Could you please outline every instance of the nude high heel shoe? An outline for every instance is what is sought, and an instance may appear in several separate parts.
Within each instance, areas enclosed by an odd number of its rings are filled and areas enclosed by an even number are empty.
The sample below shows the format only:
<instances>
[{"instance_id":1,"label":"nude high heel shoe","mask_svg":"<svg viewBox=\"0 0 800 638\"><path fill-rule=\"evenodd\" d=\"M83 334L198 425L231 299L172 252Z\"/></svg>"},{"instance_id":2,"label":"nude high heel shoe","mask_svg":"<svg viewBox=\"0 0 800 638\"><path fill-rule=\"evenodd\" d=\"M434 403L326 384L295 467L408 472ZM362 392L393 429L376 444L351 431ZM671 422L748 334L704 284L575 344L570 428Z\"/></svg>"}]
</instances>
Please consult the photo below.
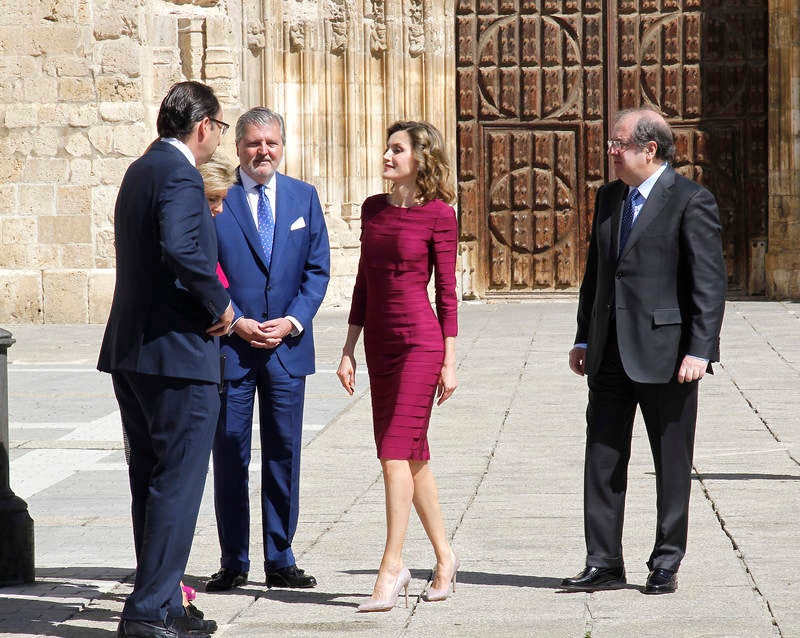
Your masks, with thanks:
<instances>
[{"instance_id":1,"label":"nude high heel shoe","mask_svg":"<svg viewBox=\"0 0 800 638\"><path fill-rule=\"evenodd\" d=\"M399 574L389 597L385 599L370 599L359 605L357 609L358 612L380 612L392 610L396 604L401 589L405 589L405 597L406 609L408 606L408 587L411 577L410 571L404 567Z\"/></svg>"},{"instance_id":2,"label":"nude high heel shoe","mask_svg":"<svg viewBox=\"0 0 800 638\"><path fill-rule=\"evenodd\" d=\"M460 566L460 562L457 556L453 552L453 570L450 578L447 587L443 589L430 588L425 598L429 602L437 602L446 600L456 588L457 572Z\"/></svg>"}]
</instances>

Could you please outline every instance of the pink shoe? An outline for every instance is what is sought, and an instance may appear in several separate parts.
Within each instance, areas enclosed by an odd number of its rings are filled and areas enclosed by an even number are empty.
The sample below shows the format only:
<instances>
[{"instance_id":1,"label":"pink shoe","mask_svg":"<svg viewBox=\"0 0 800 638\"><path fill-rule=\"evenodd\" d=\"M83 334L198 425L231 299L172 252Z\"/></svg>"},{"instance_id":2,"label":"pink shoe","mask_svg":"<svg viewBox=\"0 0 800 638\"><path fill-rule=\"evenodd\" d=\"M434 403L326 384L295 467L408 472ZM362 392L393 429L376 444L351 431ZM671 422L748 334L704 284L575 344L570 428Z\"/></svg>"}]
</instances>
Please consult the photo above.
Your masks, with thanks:
<instances>
[{"instance_id":1,"label":"pink shoe","mask_svg":"<svg viewBox=\"0 0 800 638\"><path fill-rule=\"evenodd\" d=\"M383 612L392 610L396 604L401 589L405 589L405 599L406 609L408 606L408 587L411 577L410 571L404 567L400 572L396 580L390 596L386 599L369 599L365 602L359 605L357 609L358 612Z\"/></svg>"},{"instance_id":2,"label":"pink shoe","mask_svg":"<svg viewBox=\"0 0 800 638\"><path fill-rule=\"evenodd\" d=\"M454 591L455 593L457 572L460 566L460 562L455 553L452 553L453 563L453 570L446 588L440 589L430 588L425 598L429 602L445 601Z\"/></svg>"},{"instance_id":3,"label":"pink shoe","mask_svg":"<svg viewBox=\"0 0 800 638\"><path fill-rule=\"evenodd\" d=\"M181 586L181 587L186 597L187 602L190 602L196 599L196 591L194 588L184 585Z\"/></svg>"}]
</instances>

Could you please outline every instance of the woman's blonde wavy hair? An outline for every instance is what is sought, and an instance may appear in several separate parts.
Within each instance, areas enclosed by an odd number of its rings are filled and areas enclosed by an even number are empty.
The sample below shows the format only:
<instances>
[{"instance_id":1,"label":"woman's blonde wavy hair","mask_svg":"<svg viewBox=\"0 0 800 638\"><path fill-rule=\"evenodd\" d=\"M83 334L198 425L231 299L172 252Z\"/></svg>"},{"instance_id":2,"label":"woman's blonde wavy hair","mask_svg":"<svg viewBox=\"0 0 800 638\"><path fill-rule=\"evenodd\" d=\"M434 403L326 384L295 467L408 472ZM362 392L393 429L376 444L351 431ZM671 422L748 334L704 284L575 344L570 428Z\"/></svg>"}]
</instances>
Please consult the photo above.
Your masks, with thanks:
<instances>
[{"instance_id":1,"label":"woman's blonde wavy hair","mask_svg":"<svg viewBox=\"0 0 800 638\"><path fill-rule=\"evenodd\" d=\"M234 167L224 158L214 155L209 161L199 166L198 169L204 181L204 185L206 193L211 193L226 192L236 181L236 177Z\"/></svg>"},{"instance_id":2,"label":"woman's blonde wavy hair","mask_svg":"<svg viewBox=\"0 0 800 638\"><path fill-rule=\"evenodd\" d=\"M428 122L422 121L396 121L387 129L387 140L393 134L399 131L405 131L409 136L412 146L412 153L417 163L418 171L416 181L418 196L424 203L439 198L449 204L453 204L455 200L455 191L451 181L451 169L445 150L443 138L438 129Z\"/></svg>"}]
</instances>

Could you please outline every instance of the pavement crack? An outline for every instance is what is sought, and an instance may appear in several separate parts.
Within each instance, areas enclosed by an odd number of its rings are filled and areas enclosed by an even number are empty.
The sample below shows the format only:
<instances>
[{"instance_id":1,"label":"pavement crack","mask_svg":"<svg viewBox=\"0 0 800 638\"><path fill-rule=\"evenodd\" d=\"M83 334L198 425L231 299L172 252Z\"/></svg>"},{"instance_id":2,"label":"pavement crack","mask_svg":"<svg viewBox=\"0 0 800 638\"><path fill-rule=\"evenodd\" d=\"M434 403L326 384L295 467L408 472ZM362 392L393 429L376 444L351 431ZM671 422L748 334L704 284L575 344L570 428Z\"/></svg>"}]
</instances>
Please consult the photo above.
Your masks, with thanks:
<instances>
[{"instance_id":1,"label":"pavement crack","mask_svg":"<svg viewBox=\"0 0 800 638\"><path fill-rule=\"evenodd\" d=\"M762 416L757 407L747 396L745 392L726 368L724 364L720 363L720 367L727 372L732 384L749 407L752 413L759 419L766 430L775 441L783 446L783 442L779 435L770 425L766 419ZM788 448L783 449L792 462L800 467L800 461L792 453Z\"/></svg>"},{"instance_id":2,"label":"pavement crack","mask_svg":"<svg viewBox=\"0 0 800 638\"><path fill-rule=\"evenodd\" d=\"M693 469L705 497L709 503L722 531L729 540L736 556L744 570L751 587L759 602L769 615L772 625L775 629L778 636L783 637L783 633L770 603L757 582L748 562L734 536L727 526L718 505L714 499L697 466L693 464Z\"/></svg>"}]
</instances>

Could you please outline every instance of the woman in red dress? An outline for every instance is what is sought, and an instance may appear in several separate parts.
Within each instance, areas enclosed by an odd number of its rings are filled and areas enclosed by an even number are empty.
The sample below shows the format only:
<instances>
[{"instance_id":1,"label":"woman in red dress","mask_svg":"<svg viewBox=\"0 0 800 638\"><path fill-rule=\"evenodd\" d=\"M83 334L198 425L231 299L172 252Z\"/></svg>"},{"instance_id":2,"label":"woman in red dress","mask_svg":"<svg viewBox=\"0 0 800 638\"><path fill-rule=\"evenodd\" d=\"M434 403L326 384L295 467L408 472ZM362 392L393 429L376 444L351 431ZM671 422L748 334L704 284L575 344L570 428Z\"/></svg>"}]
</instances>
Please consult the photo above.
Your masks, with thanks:
<instances>
[{"instance_id":1,"label":"woman in red dress","mask_svg":"<svg viewBox=\"0 0 800 638\"><path fill-rule=\"evenodd\" d=\"M355 346L363 327L372 402L374 436L384 478L387 528L385 549L371 599L358 606L359 612L392 610L401 590L407 590L411 572L403 566L402 553L412 502L433 546L438 566L426 598L430 601L446 600L455 586L458 562L445 533L436 484L430 467L427 429L435 396L440 406L456 390L455 339L457 332L457 302L455 288L455 268L457 244L457 219L450 203L455 199L441 133L427 122L395 122L388 130L387 149L383 157L383 177L393 183L390 193L369 197L362 205L361 257L349 317L349 328L337 374L347 393L353 394L355 386ZM428 297L427 285L435 271L435 314Z\"/></svg>"}]
</instances>

